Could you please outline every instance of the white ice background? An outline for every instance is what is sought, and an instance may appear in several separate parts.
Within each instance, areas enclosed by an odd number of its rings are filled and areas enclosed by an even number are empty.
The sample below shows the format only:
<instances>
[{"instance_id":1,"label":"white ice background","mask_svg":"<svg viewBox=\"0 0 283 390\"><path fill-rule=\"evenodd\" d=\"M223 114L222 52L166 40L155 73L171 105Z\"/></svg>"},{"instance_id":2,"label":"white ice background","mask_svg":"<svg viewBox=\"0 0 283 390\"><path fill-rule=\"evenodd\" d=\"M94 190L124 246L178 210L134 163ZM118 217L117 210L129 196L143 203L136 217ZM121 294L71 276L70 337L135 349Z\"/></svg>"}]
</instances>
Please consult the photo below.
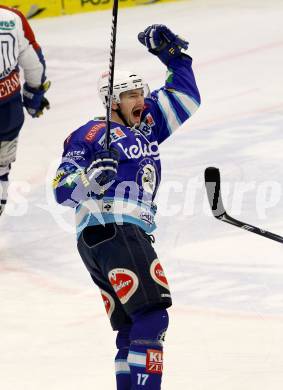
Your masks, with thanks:
<instances>
[{"instance_id":1,"label":"white ice background","mask_svg":"<svg viewBox=\"0 0 283 390\"><path fill-rule=\"evenodd\" d=\"M136 35L151 23L163 23L190 41L189 53L194 59L194 70L202 98L202 107L178 132L161 147L163 166L163 186L160 191L158 226L155 246L169 279L174 301L165 349L165 368L163 389L222 390L280 390L283 386L283 245L217 221L209 212L203 181L204 167L215 166L221 168L226 207L230 215L283 236L283 158L283 2L278 0L203 1L199 0L138 7L119 11L116 62L117 68L133 69L144 75L152 89L161 86L165 78L165 67L138 43ZM98 290L93 285L76 251L73 212L55 204L50 187L61 152L63 142L69 133L96 115L105 113L96 93L96 82L99 74L108 67L111 11L30 21L44 52L52 85L47 95L52 107L43 117L34 120L28 117L21 133L17 159L11 177L10 198L5 214L0 220L0 390L94 390L115 388L114 365L114 334L110 328Z\"/></svg>"}]
</instances>

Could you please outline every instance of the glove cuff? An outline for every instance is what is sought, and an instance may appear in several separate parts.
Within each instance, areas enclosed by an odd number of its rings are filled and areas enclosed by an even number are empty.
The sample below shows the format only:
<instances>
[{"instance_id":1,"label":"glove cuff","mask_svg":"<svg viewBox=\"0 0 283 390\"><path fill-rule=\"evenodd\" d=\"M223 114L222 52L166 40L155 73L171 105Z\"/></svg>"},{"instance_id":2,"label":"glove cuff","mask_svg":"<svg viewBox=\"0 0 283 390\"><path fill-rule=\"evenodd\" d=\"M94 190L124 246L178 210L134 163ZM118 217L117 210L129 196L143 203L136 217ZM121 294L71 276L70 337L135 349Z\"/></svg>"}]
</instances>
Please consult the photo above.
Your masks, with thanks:
<instances>
[{"instance_id":1,"label":"glove cuff","mask_svg":"<svg viewBox=\"0 0 283 390\"><path fill-rule=\"evenodd\" d=\"M157 51L155 50L149 50L151 53L157 55L160 60L163 63L167 66L168 66L171 60L179 57L183 54L181 50L183 49L175 43L173 42L169 42L171 43L165 43L165 45L162 49Z\"/></svg>"}]
</instances>

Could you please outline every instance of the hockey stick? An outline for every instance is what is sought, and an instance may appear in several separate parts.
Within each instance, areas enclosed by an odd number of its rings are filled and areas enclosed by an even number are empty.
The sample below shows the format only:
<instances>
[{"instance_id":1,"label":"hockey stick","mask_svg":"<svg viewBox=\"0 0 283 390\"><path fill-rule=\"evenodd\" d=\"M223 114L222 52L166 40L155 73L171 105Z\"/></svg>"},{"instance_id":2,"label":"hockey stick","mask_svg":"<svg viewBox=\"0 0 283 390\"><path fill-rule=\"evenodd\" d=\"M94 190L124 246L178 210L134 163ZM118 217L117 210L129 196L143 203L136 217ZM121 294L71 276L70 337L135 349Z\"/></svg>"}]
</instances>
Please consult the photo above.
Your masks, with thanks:
<instances>
[{"instance_id":1,"label":"hockey stick","mask_svg":"<svg viewBox=\"0 0 283 390\"><path fill-rule=\"evenodd\" d=\"M118 8L118 0L114 0L113 4L112 15L111 43L110 46L109 70L108 83L108 92L106 106L106 122L105 145L105 150L109 150L110 140L111 117L112 99L113 92L114 72L115 59L116 39L117 24Z\"/></svg>"},{"instance_id":2,"label":"hockey stick","mask_svg":"<svg viewBox=\"0 0 283 390\"><path fill-rule=\"evenodd\" d=\"M228 215L224 207L221 194L221 183L220 172L218 168L212 167L208 167L205 171L205 182L209 203L214 217L222 221L254 233L278 242L283 243L283 237L273 233L266 231L254 226L240 221L235 219Z\"/></svg>"}]
</instances>

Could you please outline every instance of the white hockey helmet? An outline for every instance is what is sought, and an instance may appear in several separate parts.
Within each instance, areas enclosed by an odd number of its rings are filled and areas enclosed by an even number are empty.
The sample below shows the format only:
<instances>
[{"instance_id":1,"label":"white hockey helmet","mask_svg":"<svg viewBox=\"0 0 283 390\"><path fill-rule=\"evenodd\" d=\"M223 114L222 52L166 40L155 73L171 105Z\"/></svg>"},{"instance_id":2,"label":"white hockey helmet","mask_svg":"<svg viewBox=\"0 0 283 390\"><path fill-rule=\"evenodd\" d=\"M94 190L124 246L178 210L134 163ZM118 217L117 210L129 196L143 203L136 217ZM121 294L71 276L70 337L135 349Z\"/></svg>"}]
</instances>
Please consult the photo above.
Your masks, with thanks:
<instances>
[{"instance_id":1,"label":"white hockey helmet","mask_svg":"<svg viewBox=\"0 0 283 390\"><path fill-rule=\"evenodd\" d=\"M128 71L118 70L114 72L113 95L113 99L116 103L120 103L120 94L123 92L143 88L144 90L145 96L147 96L149 91L148 85L144 83L142 77L138 75L134 72ZM99 95L105 107L106 105L107 98L108 92L108 72L104 72L100 77L98 81L98 89Z\"/></svg>"}]
</instances>

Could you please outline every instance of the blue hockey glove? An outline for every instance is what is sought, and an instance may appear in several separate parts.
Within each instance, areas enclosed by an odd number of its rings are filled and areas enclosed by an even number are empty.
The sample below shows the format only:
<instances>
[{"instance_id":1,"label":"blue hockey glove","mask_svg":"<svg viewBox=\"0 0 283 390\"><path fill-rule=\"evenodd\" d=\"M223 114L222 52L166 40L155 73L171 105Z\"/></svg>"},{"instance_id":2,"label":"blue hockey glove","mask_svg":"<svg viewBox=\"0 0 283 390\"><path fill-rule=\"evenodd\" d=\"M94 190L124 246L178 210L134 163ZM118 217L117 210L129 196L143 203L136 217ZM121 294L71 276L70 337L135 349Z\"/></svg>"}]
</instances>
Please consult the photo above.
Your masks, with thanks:
<instances>
[{"instance_id":1,"label":"blue hockey glove","mask_svg":"<svg viewBox=\"0 0 283 390\"><path fill-rule=\"evenodd\" d=\"M117 173L119 158L119 153L115 148L110 148L110 150L104 150L97 152L94 156L94 160L91 164L86 170L86 173L90 181L95 177L96 182L101 186L105 185L112 181L115 177Z\"/></svg>"},{"instance_id":2,"label":"blue hockey glove","mask_svg":"<svg viewBox=\"0 0 283 390\"><path fill-rule=\"evenodd\" d=\"M49 101L44 97L44 95L49 88L51 83L48 81L38 88L34 88L30 87L27 83L24 83L23 90L23 104L27 110L28 112L33 118L38 117L42 115L44 109L49 109L50 107Z\"/></svg>"},{"instance_id":3,"label":"blue hockey glove","mask_svg":"<svg viewBox=\"0 0 283 390\"><path fill-rule=\"evenodd\" d=\"M95 153L93 161L88 168L80 172L79 176L79 180L77 179L75 180L76 186L72 194L72 199L80 202L89 198L93 197L97 199L101 199L104 195L105 191L110 187L111 183L115 178L117 173L119 158L119 153L115 148L110 148L110 150L103 150Z\"/></svg>"},{"instance_id":4,"label":"blue hockey glove","mask_svg":"<svg viewBox=\"0 0 283 390\"><path fill-rule=\"evenodd\" d=\"M148 27L142 32L138 33L138 40L145 46L146 46L149 52L155 55L167 66L169 62L172 58L180 57L182 49L187 50L189 43L185 40L175 34L168 28L164 25L159 24L155 24Z\"/></svg>"}]
</instances>

